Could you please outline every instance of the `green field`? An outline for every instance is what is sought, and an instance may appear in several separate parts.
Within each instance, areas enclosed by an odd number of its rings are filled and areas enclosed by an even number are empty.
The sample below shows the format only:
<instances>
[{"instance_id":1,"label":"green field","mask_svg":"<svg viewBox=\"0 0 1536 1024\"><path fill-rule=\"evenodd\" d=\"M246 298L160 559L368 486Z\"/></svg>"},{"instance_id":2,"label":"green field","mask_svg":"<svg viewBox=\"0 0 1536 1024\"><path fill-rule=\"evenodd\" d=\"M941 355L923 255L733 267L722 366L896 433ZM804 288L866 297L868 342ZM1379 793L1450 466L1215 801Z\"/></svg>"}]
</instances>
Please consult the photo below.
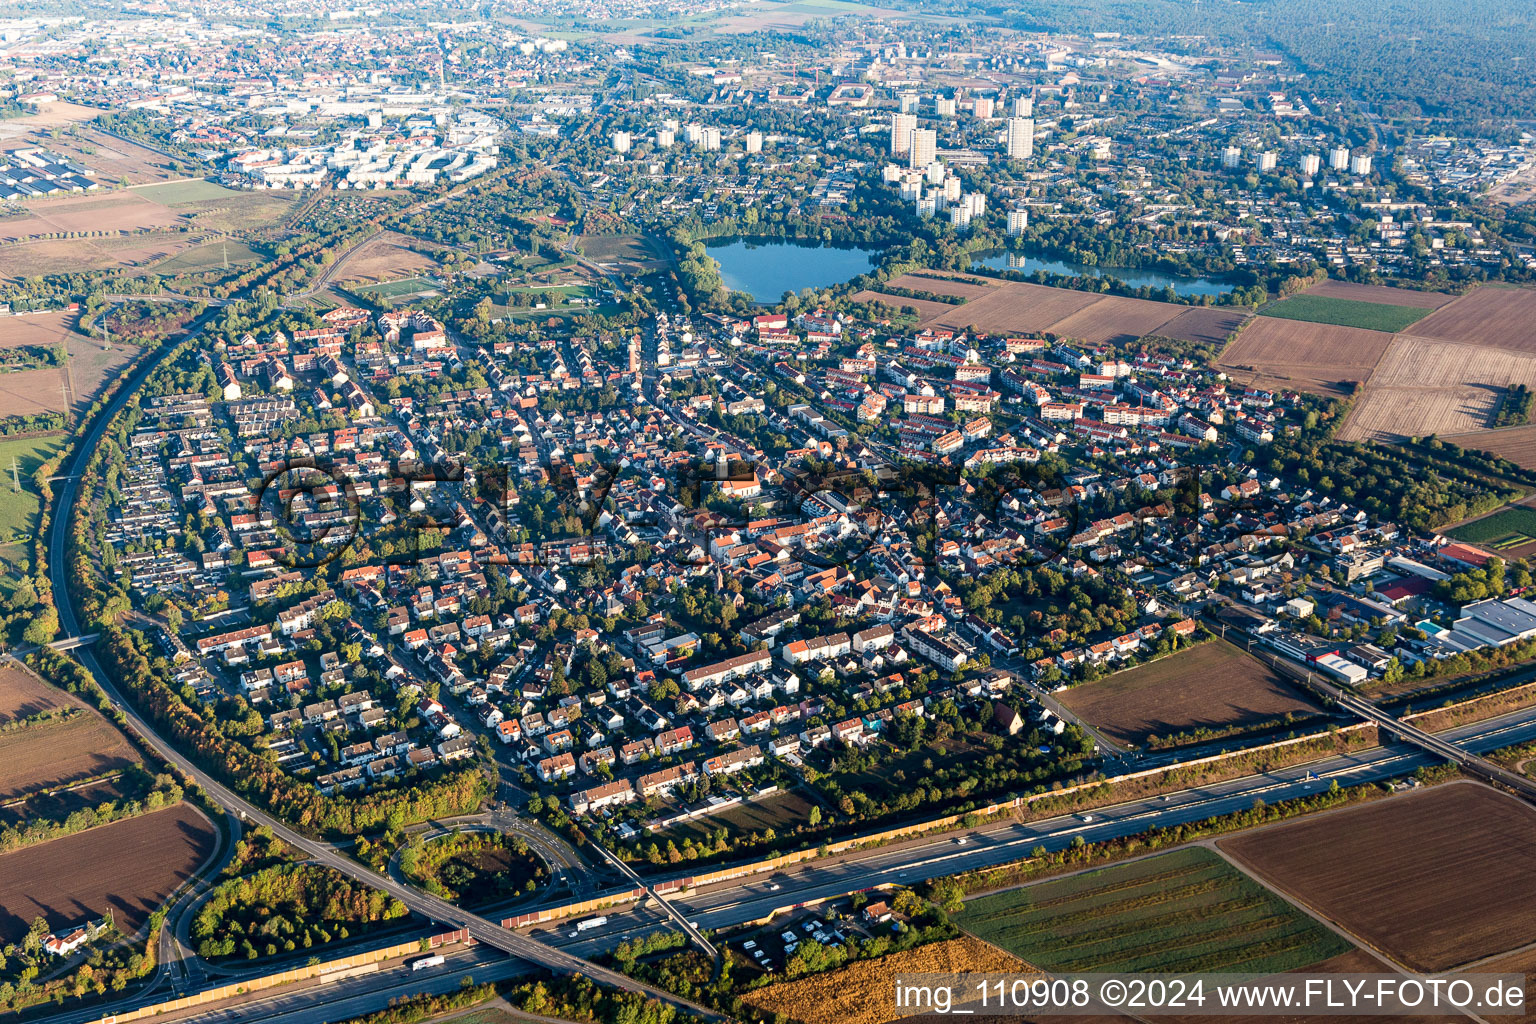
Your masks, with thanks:
<instances>
[{"instance_id":1,"label":"green field","mask_svg":"<svg viewBox=\"0 0 1536 1024\"><path fill-rule=\"evenodd\" d=\"M1277 302L1260 311L1260 315L1286 319L1352 327L1394 333L1401 331L1430 313L1429 309L1301 294Z\"/></svg>"},{"instance_id":2,"label":"green field","mask_svg":"<svg viewBox=\"0 0 1536 1024\"><path fill-rule=\"evenodd\" d=\"M40 499L33 486L31 477L38 467L61 448L65 441L63 437L52 436L19 440L0 440L0 543L29 539L36 534L40 510ZM19 494L12 486L12 466L14 458L21 487Z\"/></svg>"},{"instance_id":3,"label":"green field","mask_svg":"<svg viewBox=\"0 0 1536 1024\"><path fill-rule=\"evenodd\" d=\"M1158 972L1219 971L1272 973L1302 968L1351 950L1350 944L1247 876L1207 848L1191 847L1170 853L972 900L953 919L959 927L1048 971Z\"/></svg>"},{"instance_id":4,"label":"green field","mask_svg":"<svg viewBox=\"0 0 1536 1024\"><path fill-rule=\"evenodd\" d=\"M226 261L232 267L261 260L262 256L243 243L232 241L227 243L218 241L188 249L153 267L152 271L157 274L170 275L201 272L213 269L222 269Z\"/></svg>"},{"instance_id":5,"label":"green field","mask_svg":"<svg viewBox=\"0 0 1536 1024\"><path fill-rule=\"evenodd\" d=\"M363 294L391 299L406 296L415 295L441 288L441 282L426 276L417 276L399 280L368 285L348 286L348 290Z\"/></svg>"},{"instance_id":6,"label":"green field","mask_svg":"<svg viewBox=\"0 0 1536 1024\"><path fill-rule=\"evenodd\" d=\"M135 187L132 191L143 197L166 206L176 206L242 195L246 194L225 188L210 181L195 179L185 181L161 183Z\"/></svg>"},{"instance_id":7,"label":"green field","mask_svg":"<svg viewBox=\"0 0 1536 1024\"><path fill-rule=\"evenodd\" d=\"M1536 509L1524 506L1512 506L1481 519L1447 531L1448 535L1458 540L1498 548L1508 548L1517 547L1536 539Z\"/></svg>"}]
</instances>

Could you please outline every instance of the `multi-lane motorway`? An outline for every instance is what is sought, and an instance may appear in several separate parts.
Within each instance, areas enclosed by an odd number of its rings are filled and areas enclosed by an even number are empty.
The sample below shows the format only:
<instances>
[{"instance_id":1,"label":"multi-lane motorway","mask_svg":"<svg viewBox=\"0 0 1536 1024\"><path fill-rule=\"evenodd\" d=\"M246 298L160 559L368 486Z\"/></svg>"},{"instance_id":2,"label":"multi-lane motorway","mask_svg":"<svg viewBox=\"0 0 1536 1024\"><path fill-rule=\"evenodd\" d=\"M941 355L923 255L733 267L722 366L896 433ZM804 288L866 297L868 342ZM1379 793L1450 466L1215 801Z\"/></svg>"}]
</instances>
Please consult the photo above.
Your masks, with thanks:
<instances>
[{"instance_id":1,"label":"multi-lane motorway","mask_svg":"<svg viewBox=\"0 0 1536 1024\"><path fill-rule=\"evenodd\" d=\"M925 837L834 858L814 860L786 869L671 897L668 901L706 931L767 918L777 911L880 885L911 885L933 878L1022 859L1038 846L1052 851L1066 847L1078 836L1092 842L1193 822L1251 807L1256 799L1270 803L1318 792L1334 781L1348 785L1398 778L1441 760L1418 748L1394 746L1326 757L1315 762L1069 815L1020 823L991 823L966 832ZM459 953L439 970L413 976L408 968L396 968L348 981L296 990L284 989L248 1002L238 1018L227 1009L194 1016L196 1021L257 1020L279 1024L321 1024L377 1009L402 993L448 991L466 974L481 982L513 978L532 969L527 962L482 948ZM611 949L621 940L672 924L663 910L651 905L626 912L608 912L608 924L577 933L569 921L534 930L544 946L573 956L590 957ZM1478 753L1536 739L1535 707L1437 734L1466 750ZM78 1024L99 1017L100 1010L57 1015L58 1024Z\"/></svg>"}]
</instances>

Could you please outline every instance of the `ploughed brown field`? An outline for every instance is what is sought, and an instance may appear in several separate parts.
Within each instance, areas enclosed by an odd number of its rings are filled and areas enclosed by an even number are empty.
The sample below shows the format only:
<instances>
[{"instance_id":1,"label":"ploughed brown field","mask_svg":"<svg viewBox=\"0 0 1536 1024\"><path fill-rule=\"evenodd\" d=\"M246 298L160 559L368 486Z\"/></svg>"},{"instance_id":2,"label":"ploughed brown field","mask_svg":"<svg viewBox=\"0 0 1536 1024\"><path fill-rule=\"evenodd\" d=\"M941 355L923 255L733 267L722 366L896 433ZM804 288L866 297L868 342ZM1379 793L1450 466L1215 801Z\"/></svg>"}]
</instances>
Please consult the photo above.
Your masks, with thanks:
<instances>
[{"instance_id":1,"label":"ploughed brown field","mask_svg":"<svg viewBox=\"0 0 1536 1024\"><path fill-rule=\"evenodd\" d=\"M1484 451L1509 460L1525 469L1536 469L1536 423L1522 426L1493 430L1481 430L1464 433L1442 435L1443 439L1465 449Z\"/></svg>"},{"instance_id":2,"label":"ploughed brown field","mask_svg":"<svg viewBox=\"0 0 1536 1024\"><path fill-rule=\"evenodd\" d=\"M852 302L879 302L898 310L905 308L915 309L920 322L934 320L952 308L947 303L931 300L914 299L871 290L865 289L851 295Z\"/></svg>"},{"instance_id":3,"label":"ploughed brown field","mask_svg":"<svg viewBox=\"0 0 1536 1024\"><path fill-rule=\"evenodd\" d=\"M366 244L337 267L332 277L335 282L355 284L368 284L407 278L439 269L436 261L408 247L402 236L389 233Z\"/></svg>"},{"instance_id":4,"label":"ploughed brown field","mask_svg":"<svg viewBox=\"0 0 1536 1024\"><path fill-rule=\"evenodd\" d=\"M1320 710L1258 660L1226 642L1212 641L1062 692L1057 696L1064 706L1113 739L1138 746L1153 736L1168 737L1201 729L1216 731L1231 727L1254 726L1292 714L1305 717Z\"/></svg>"},{"instance_id":5,"label":"ploughed brown field","mask_svg":"<svg viewBox=\"0 0 1536 1024\"><path fill-rule=\"evenodd\" d=\"M1536 808L1477 783L1456 782L1409 794L1220 840L1220 847L1247 867L1372 946L1416 971L1441 971L1529 944L1536 936Z\"/></svg>"},{"instance_id":6,"label":"ploughed brown field","mask_svg":"<svg viewBox=\"0 0 1536 1024\"><path fill-rule=\"evenodd\" d=\"M186 222L180 214L127 190L110 193L93 193L35 201L27 206L28 216L0 222L0 242L14 242L45 235L81 231L106 232L131 231L172 227Z\"/></svg>"},{"instance_id":7,"label":"ploughed brown field","mask_svg":"<svg viewBox=\"0 0 1536 1024\"><path fill-rule=\"evenodd\" d=\"M126 767L138 760L132 748L114 726L92 710L62 720L41 722L0 734L0 799L14 799L37 789L50 788L100 776Z\"/></svg>"},{"instance_id":8,"label":"ploughed brown field","mask_svg":"<svg viewBox=\"0 0 1536 1024\"><path fill-rule=\"evenodd\" d=\"M1001 286L999 282L970 277L943 275L933 276L923 273L906 273L887 282L891 287L951 296L970 301L983 297Z\"/></svg>"},{"instance_id":9,"label":"ploughed brown field","mask_svg":"<svg viewBox=\"0 0 1536 1024\"><path fill-rule=\"evenodd\" d=\"M1413 325L1412 333L1420 337L1462 342L1536 355L1536 289L1484 285L1449 303Z\"/></svg>"},{"instance_id":10,"label":"ploughed brown field","mask_svg":"<svg viewBox=\"0 0 1536 1024\"><path fill-rule=\"evenodd\" d=\"M1451 294L1329 280L1307 289L1305 294L1340 299L1426 309L1437 309L1458 297Z\"/></svg>"},{"instance_id":11,"label":"ploughed brown field","mask_svg":"<svg viewBox=\"0 0 1536 1024\"><path fill-rule=\"evenodd\" d=\"M202 864L214 847L217 833L202 814L184 803L160 811L125 820L0 856L0 944L20 941L36 916L43 916L53 929L110 914L124 933L134 933L163 901Z\"/></svg>"},{"instance_id":12,"label":"ploughed brown field","mask_svg":"<svg viewBox=\"0 0 1536 1024\"><path fill-rule=\"evenodd\" d=\"M1168 338L1195 343L1218 345L1226 341L1251 314L1244 310L1231 307L1191 307L1152 333Z\"/></svg>"},{"instance_id":13,"label":"ploughed brown field","mask_svg":"<svg viewBox=\"0 0 1536 1024\"><path fill-rule=\"evenodd\" d=\"M1052 325L1049 332L1059 336L1080 340L1092 345L1129 343L1147 334L1162 334L1161 328L1183 314L1187 307L1173 304L1119 296L1105 296L1098 301Z\"/></svg>"},{"instance_id":14,"label":"ploughed brown field","mask_svg":"<svg viewBox=\"0 0 1536 1024\"><path fill-rule=\"evenodd\" d=\"M1332 395L1347 393L1339 384L1345 381L1366 382L1394 339L1384 332L1263 316L1253 318L1222 354L1217 365L1236 379L1262 387L1299 390Z\"/></svg>"},{"instance_id":15,"label":"ploughed brown field","mask_svg":"<svg viewBox=\"0 0 1536 1024\"><path fill-rule=\"evenodd\" d=\"M10 664L0 664L0 723L31 717L43 712L69 706L78 706L78 701L71 695L38 679L27 672Z\"/></svg>"},{"instance_id":16,"label":"ploughed brown field","mask_svg":"<svg viewBox=\"0 0 1536 1024\"><path fill-rule=\"evenodd\" d=\"M986 334L1016 334L1050 331L1055 324L1100 300L1102 295L1018 282L1005 282L984 295L959 306L951 306L932 321L925 321L922 325L961 329L971 326ZM932 282L927 291L941 292L940 282Z\"/></svg>"}]
</instances>

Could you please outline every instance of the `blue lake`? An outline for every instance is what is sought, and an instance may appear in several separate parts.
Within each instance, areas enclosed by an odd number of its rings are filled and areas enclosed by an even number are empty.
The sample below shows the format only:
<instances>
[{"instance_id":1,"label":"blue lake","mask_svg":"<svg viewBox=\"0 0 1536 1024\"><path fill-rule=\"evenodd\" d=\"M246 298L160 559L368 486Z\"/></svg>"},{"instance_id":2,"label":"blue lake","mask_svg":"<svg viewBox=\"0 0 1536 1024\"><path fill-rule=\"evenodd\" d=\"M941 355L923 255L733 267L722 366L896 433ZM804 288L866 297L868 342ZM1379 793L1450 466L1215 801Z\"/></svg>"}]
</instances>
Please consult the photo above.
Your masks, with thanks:
<instances>
[{"instance_id":1,"label":"blue lake","mask_svg":"<svg viewBox=\"0 0 1536 1024\"><path fill-rule=\"evenodd\" d=\"M737 239L706 245L707 253L720 264L722 281L729 289L745 293L758 302L777 303L787 291L797 292L809 287L823 287L847 281L874 268L877 250L839 247L786 240L758 240Z\"/></svg>"},{"instance_id":2,"label":"blue lake","mask_svg":"<svg viewBox=\"0 0 1536 1024\"><path fill-rule=\"evenodd\" d=\"M1116 279L1131 287L1171 288L1180 296L1223 295L1233 290L1234 285L1217 279L1185 277L1154 270L1093 266L1020 252L996 251L971 256L972 269L983 267L998 270L1016 271L1027 275L1039 271L1070 276L1105 277Z\"/></svg>"}]
</instances>

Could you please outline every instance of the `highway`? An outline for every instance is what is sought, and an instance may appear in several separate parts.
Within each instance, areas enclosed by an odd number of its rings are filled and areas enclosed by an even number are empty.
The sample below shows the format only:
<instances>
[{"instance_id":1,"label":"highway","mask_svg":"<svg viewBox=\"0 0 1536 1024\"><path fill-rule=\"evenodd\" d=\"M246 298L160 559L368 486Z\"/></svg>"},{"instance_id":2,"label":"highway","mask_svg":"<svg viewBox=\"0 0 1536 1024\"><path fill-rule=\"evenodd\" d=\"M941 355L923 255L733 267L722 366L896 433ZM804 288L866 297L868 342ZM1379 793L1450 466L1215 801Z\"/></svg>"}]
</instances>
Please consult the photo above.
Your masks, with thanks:
<instances>
[{"instance_id":1,"label":"highway","mask_svg":"<svg viewBox=\"0 0 1536 1024\"><path fill-rule=\"evenodd\" d=\"M1387 780L1442 761L1426 751L1398 746L1325 757L1311 763L1092 810L1021 823L999 822L960 832L918 838L835 858L819 859L774 872L669 897L669 902L703 929L714 930L765 918L777 911L881 885L915 885L928 879L1020 860L1038 846L1052 852L1070 845L1078 835L1091 842L1202 820L1212 816L1250 808L1257 799L1270 803L1318 792L1332 781L1350 785ZM319 1024L382 1008L390 998L407 993L448 991L467 973L482 982L513 978L532 969L526 961L503 958L482 948L455 953L441 973L411 977L408 966L305 990L285 988L247 1002L238 1017L230 1010L211 1011L188 1018L197 1022L256 1020L278 1024ZM576 934L573 921L556 922L533 931L548 946L585 958L610 950L622 940L673 924L664 911L652 904L627 911L608 911L609 923ZM1478 753L1536 739L1536 707L1438 734ZM84 1024L102 1015L100 1009L72 1011L46 1018L59 1024Z\"/></svg>"},{"instance_id":2,"label":"highway","mask_svg":"<svg viewBox=\"0 0 1536 1024\"><path fill-rule=\"evenodd\" d=\"M88 646L76 649L77 657L148 747L199 785L217 803L249 827L264 825L283 841L318 862L394 896L420 916L453 929L465 929L478 942L558 972L581 974L620 988L643 992L713 1019L717 1014L526 936L358 864L332 846L303 835L231 791L172 746L125 700ZM100 444L109 423L173 349L169 346L144 362L101 412L69 456L69 473L58 492L50 529L48 570L61 625L67 637L81 634L69 587L69 573L66 559L69 524L79 492L79 469ZM201 331L211 313L193 325L189 337Z\"/></svg>"}]
</instances>

